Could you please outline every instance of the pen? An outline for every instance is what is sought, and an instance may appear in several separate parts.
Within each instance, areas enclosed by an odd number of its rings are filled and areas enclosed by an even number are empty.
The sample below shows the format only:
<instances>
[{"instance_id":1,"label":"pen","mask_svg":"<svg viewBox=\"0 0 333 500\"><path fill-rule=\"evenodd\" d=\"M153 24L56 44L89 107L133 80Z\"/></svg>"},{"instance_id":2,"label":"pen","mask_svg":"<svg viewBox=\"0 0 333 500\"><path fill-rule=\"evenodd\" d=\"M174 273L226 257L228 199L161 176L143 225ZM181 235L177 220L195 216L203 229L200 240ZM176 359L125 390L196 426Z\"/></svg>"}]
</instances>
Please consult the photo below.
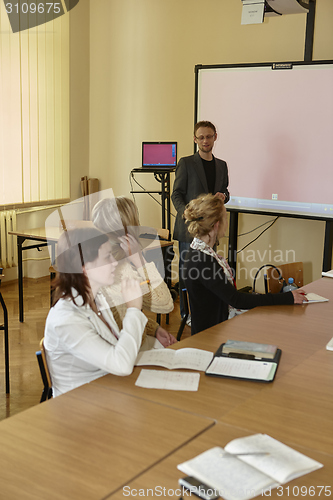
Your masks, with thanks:
<instances>
[{"instance_id":1,"label":"pen","mask_svg":"<svg viewBox=\"0 0 333 500\"><path fill-rule=\"evenodd\" d=\"M144 280L146 281L142 281L140 284L140 286L144 285L145 284L150 284L150 280Z\"/></svg>"},{"instance_id":2,"label":"pen","mask_svg":"<svg viewBox=\"0 0 333 500\"><path fill-rule=\"evenodd\" d=\"M222 457L234 456L236 457L241 456L264 455L269 455L269 453L267 452L253 452L235 453L225 452L219 455Z\"/></svg>"},{"instance_id":3,"label":"pen","mask_svg":"<svg viewBox=\"0 0 333 500\"><path fill-rule=\"evenodd\" d=\"M251 354L233 353L231 352L230 354L229 352L227 356L232 358L245 359L251 360L255 359L255 356ZM261 359L260 357L259 359Z\"/></svg>"}]
</instances>

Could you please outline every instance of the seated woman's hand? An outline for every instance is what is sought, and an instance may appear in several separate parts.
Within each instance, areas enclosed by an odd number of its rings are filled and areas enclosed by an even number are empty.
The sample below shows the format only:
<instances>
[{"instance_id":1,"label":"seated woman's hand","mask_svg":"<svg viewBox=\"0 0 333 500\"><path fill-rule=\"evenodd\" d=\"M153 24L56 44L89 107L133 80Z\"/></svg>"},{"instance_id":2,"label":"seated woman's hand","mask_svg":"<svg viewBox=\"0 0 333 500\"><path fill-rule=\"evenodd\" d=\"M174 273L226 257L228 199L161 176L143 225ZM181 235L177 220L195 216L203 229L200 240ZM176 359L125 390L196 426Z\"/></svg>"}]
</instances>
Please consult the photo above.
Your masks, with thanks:
<instances>
[{"instance_id":1,"label":"seated woman's hand","mask_svg":"<svg viewBox=\"0 0 333 500\"><path fill-rule=\"evenodd\" d=\"M301 289L295 289L297 290L293 290L292 292L294 299L294 304L303 304L303 302L307 302L308 300L306 297L305 292Z\"/></svg>"},{"instance_id":2,"label":"seated woman's hand","mask_svg":"<svg viewBox=\"0 0 333 500\"><path fill-rule=\"evenodd\" d=\"M140 284L137 280L127 278L122 281L121 288L123 297L126 304L128 308L130 307L134 307L141 310L142 306L142 293L141 289Z\"/></svg>"},{"instance_id":3,"label":"seated woman's hand","mask_svg":"<svg viewBox=\"0 0 333 500\"><path fill-rule=\"evenodd\" d=\"M177 342L177 339L171 334L161 327L159 326L156 331L155 336L164 347L168 347L168 346L173 344Z\"/></svg>"},{"instance_id":4,"label":"seated woman's hand","mask_svg":"<svg viewBox=\"0 0 333 500\"><path fill-rule=\"evenodd\" d=\"M215 194L216 199L217 198L219 198L224 202L226 197L224 193L218 192Z\"/></svg>"},{"instance_id":5,"label":"seated woman's hand","mask_svg":"<svg viewBox=\"0 0 333 500\"><path fill-rule=\"evenodd\" d=\"M132 263L134 265L138 268L144 264L144 260L141 252L141 248L140 243L133 235L128 234L125 236L119 237L120 245L125 254Z\"/></svg>"}]
</instances>

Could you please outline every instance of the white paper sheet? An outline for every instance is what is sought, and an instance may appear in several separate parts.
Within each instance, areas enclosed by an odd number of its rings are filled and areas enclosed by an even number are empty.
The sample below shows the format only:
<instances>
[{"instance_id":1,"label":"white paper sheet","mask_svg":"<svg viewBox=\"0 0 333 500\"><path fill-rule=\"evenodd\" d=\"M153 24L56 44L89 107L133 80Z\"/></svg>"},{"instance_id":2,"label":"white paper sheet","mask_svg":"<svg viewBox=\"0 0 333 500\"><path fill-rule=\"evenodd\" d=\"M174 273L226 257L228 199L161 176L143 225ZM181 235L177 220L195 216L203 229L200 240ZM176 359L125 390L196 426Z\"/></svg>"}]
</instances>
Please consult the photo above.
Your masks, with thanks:
<instances>
[{"instance_id":1,"label":"white paper sheet","mask_svg":"<svg viewBox=\"0 0 333 500\"><path fill-rule=\"evenodd\" d=\"M276 363L260 361L255 361L242 359L223 357L215 357L213 361L205 373L210 374L214 374L232 377L238 377L247 379L262 380L272 380L276 367Z\"/></svg>"},{"instance_id":2,"label":"white paper sheet","mask_svg":"<svg viewBox=\"0 0 333 500\"><path fill-rule=\"evenodd\" d=\"M155 370L150 370L142 369L135 383L135 385L140 387L158 389L176 390L189 391L197 391L199 386L200 374L198 373L177 372L173 371L174 372Z\"/></svg>"},{"instance_id":3,"label":"white paper sheet","mask_svg":"<svg viewBox=\"0 0 333 500\"><path fill-rule=\"evenodd\" d=\"M319 295L315 293L310 292L306 294L307 301L303 301L304 304L320 302L326 302L330 300L326 298Z\"/></svg>"}]
</instances>

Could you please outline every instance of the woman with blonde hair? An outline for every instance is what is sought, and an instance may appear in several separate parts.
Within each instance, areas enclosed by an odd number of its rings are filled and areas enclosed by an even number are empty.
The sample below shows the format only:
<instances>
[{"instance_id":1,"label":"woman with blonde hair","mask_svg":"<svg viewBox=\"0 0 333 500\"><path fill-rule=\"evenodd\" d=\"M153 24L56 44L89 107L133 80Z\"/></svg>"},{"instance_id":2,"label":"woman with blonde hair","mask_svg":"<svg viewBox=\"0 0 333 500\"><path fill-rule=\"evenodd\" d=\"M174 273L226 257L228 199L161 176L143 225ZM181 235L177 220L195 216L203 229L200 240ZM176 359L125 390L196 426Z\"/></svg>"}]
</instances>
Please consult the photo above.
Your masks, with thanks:
<instances>
[{"instance_id":1,"label":"woman with blonde hair","mask_svg":"<svg viewBox=\"0 0 333 500\"><path fill-rule=\"evenodd\" d=\"M147 262L143 255L139 239L139 234L150 229L140 227L139 215L137 207L133 201L123 196L113 198L106 198L99 201L94 207L92 213L92 221L97 228L108 234L109 238L118 248L117 258L119 261L113 285L104 288L103 292L115 317L120 325L123 319L126 309L122 299L121 290L121 281L125 278L130 278L148 282L142 286L143 294L143 309L157 313L165 314L173 311L173 300L169 290L154 262ZM154 320L148 319L143 340L143 349L152 347L156 338L162 346L166 347L176 342L175 337L165 330Z\"/></svg>"},{"instance_id":2,"label":"woman with blonde hair","mask_svg":"<svg viewBox=\"0 0 333 500\"><path fill-rule=\"evenodd\" d=\"M226 210L222 199L217 195L207 194L198 197L190 202L185 209L183 217L188 226L188 230L193 238L187 258L185 281L188 292L192 319L191 331L192 335L233 317L241 310L253 308L257 306L288 304L302 304L306 299L301 289L281 294L274 294L256 295L237 291L232 271L224 258L217 254L214 248L218 240L225 235L228 225Z\"/></svg>"}]
</instances>

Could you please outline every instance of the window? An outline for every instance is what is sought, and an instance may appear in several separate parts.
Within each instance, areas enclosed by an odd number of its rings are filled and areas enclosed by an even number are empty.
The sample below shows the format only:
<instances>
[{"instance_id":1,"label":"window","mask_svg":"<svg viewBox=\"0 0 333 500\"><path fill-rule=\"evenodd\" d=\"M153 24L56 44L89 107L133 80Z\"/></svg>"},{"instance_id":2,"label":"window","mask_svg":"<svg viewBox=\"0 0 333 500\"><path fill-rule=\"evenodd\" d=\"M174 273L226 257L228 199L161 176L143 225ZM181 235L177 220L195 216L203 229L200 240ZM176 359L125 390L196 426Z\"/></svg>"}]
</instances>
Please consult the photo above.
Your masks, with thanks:
<instances>
[{"instance_id":1,"label":"window","mask_svg":"<svg viewBox=\"0 0 333 500\"><path fill-rule=\"evenodd\" d=\"M45 24L17 33L12 33L3 2L0 2L0 181L0 205L40 204L68 199L70 194L69 171L69 15L64 15Z\"/></svg>"}]
</instances>

